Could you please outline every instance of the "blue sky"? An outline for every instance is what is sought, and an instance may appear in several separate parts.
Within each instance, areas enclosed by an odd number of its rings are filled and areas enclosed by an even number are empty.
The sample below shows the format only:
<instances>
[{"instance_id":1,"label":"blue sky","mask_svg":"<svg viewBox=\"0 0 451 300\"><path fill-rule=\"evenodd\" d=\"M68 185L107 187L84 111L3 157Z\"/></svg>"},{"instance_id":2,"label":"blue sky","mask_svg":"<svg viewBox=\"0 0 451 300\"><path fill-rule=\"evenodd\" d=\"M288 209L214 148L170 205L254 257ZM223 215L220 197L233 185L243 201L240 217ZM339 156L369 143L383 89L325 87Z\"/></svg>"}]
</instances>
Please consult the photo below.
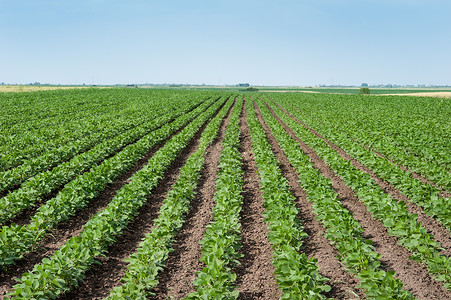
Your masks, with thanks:
<instances>
[{"instance_id":1,"label":"blue sky","mask_svg":"<svg viewBox=\"0 0 451 300\"><path fill-rule=\"evenodd\" d=\"M28 83L37 81L42 83L71 84L159 83L228 84L247 82L257 85L308 85L327 84L360 85L363 81L372 84L451 84L451 1L363 0L272 1L230 0L195 1L87 0L33 0L0 0L0 82L13 83Z\"/></svg>"}]
</instances>

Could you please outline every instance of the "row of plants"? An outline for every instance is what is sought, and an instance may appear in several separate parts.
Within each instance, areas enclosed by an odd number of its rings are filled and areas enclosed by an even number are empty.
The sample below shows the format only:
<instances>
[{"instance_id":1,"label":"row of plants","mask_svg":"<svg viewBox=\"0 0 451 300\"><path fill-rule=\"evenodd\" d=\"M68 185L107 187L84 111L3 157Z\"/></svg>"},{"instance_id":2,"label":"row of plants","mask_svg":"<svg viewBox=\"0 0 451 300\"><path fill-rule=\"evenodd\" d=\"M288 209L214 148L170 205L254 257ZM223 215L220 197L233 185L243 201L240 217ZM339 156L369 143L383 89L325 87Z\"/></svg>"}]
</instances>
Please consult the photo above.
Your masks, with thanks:
<instances>
[{"instance_id":1,"label":"row of plants","mask_svg":"<svg viewBox=\"0 0 451 300\"><path fill-rule=\"evenodd\" d=\"M193 102L173 112L169 113L133 128L121 133L118 127L112 127L110 132L112 139L107 139L89 150L80 154L48 171L39 174L29 179L18 189L11 192L5 197L0 199L0 224L6 221L38 202L45 196L54 190L70 181L90 168L94 165L100 163L109 156L119 151L127 145L135 142L152 131L170 122L176 118L189 112L199 105L198 100ZM64 158L60 156L54 158L58 160L63 160ZM129 122L128 126L133 126L134 122ZM70 153L62 153L62 156ZM83 145L89 147L91 144ZM101 132L100 136L105 135ZM78 145L83 146L80 142Z\"/></svg>"},{"instance_id":2,"label":"row of plants","mask_svg":"<svg viewBox=\"0 0 451 300\"><path fill-rule=\"evenodd\" d=\"M140 125L139 119L133 118L127 121L124 120L117 123L113 120L107 120L115 115L110 115L106 118L101 120L96 124L80 124L80 129L84 132L80 138L76 137L76 140L71 141L57 148L51 149L39 155L27 159L21 158L14 158L16 165L11 165L5 170L0 172L0 192L10 191L30 177L57 165L59 163L67 160L79 153L97 144L105 138L110 138L130 128ZM85 125L90 131L94 134L86 134L86 130ZM8 153L9 158L15 157L15 153ZM36 146L36 149L45 146L41 144Z\"/></svg>"},{"instance_id":3,"label":"row of plants","mask_svg":"<svg viewBox=\"0 0 451 300\"><path fill-rule=\"evenodd\" d=\"M18 143L23 143L30 140L34 137L46 140L54 136L60 136L63 134L71 134L66 130L89 121L93 122L97 120L97 118L93 118L93 115L103 118L113 112L121 111L122 109L120 105L108 104L103 106L99 103L90 105L87 107L76 107L80 109L76 111L67 111L62 114L53 115L50 107L47 113L49 115L44 115L39 119L26 119L19 123L14 124L8 127L3 128L4 133L0 139L2 143L0 148L1 150L17 148L14 144ZM58 129L52 132L52 128Z\"/></svg>"},{"instance_id":4,"label":"row of plants","mask_svg":"<svg viewBox=\"0 0 451 300\"><path fill-rule=\"evenodd\" d=\"M47 123L54 124L54 121L70 121L70 119L81 115L82 118L89 117L90 111L101 113L107 110L115 109L121 107L121 103L114 101L105 101L99 92L91 90L92 91L83 93L84 97L80 97L80 93L65 92L59 91L55 92L35 93L28 93L0 94L0 106L2 113L0 116L0 128L5 131L6 136L0 137L2 144L8 137L12 134L23 134L21 128L32 131L41 128L45 128ZM87 97L91 101L86 101Z\"/></svg>"},{"instance_id":5,"label":"row of plants","mask_svg":"<svg viewBox=\"0 0 451 300\"><path fill-rule=\"evenodd\" d=\"M159 129L148 134L137 142L126 147L120 152L98 165L93 166L89 171L84 173L69 183L53 198L47 201L46 204L38 208L37 212L31 219L30 223L22 226L14 224L7 226L3 226L0 232L0 267L4 268L21 258L23 254L29 251L44 237L46 233L56 225L74 215L79 210L83 208L112 182L118 178L138 162L138 160L154 147L185 126L213 103L215 107L226 101L223 99L216 101L212 98L191 112L180 117L174 121L163 126Z\"/></svg>"},{"instance_id":6,"label":"row of plants","mask_svg":"<svg viewBox=\"0 0 451 300\"><path fill-rule=\"evenodd\" d=\"M153 93L142 94L120 92L120 90L116 90L107 94L93 95L95 99L86 99L90 94L79 94L83 101L79 102L72 99L67 100L72 101L71 112L61 115L57 108L52 107L54 99L48 98L49 105L48 114L59 113L54 117L46 119L48 124L43 128L31 129L29 125L43 121L38 120L19 123L23 126L20 131L9 136L2 134L1 138L7 139L0 145L0 170L4 171L17 166L31 159L72 142L89 137L92 133L100 132L109 127L107 123L118 124L134 119L149 119L158 115L157 111L165 112L167 107L174 107L178 104L183 104L185 96L179 94ZM197 97L206 98L207 94L199 93ZM99 97L103 96L108 96L107 100ZM30 108L34 109L34 104L29 104Z\"/></svg>"},{"instance_id":7,"label":"row of plants","mask_svg":"<svg viewBox=\"0 0 451 300\"><path fill-rule=\"evenodd\" d=\"M28 160L43 154L50 150L80 139L86 137L99 130L103 130L109 121L113 118L127 120L123 115L124 111L117 106L112 107L106 106L100 110L95 107L85 112L74 111L72 114L58 116L47 123L45 127L33 129L34 121L18 124L23 126L18 133L3 134L3 142L0 147L0 171L4 171L18 166Z\"/></svg>"},{"instance_id":8,"label":"row of plants","mask_svg":"<svg viewBox=\"0 0 451 300\"><path fill-rule=\"evenodd\" d=\"M400 149L408 155L412 155L440 169L444 168L451 171L451 157L450 153L451 127L448 121L451 111L446 99L407 97L366 97L331 95L291 95L286 98L291 98L299 108L311 115L320 119L334 122L336 130L347 131L348 127L357 128L374 141L392 147ZM284 98L274 95L277 99Z\"/></svg>"},{"instance_id":9,"label":"row of plants","mask_svg":"<svg viewBox=\"0 0 451 300\"><path fill-rule=\"evenodd\" d=\"M279 163L272 151L264 130L257 118L251 99L246 102L248 124L252 143L252 149L258 169L265 210L263 214L265 222L269 229L268 238L273 249L273 263L278 286L282 293L281 299L325 299L324 292L330 291L330 286L325 284L328 279L320 275L316 259L309 259L306 254L300 251L302 244L302 239L307 236L298 217L298 210L295 205L295 198L292 194L286 178L282 175Z\"/></svg>"},{"instance_id":10,"label":"row of plants","mask_svg":"<svg viewBox=\"0 0 451 300\"><path fill-rule=\"evenodd\" d=\"M100 93L103 91L91 89L89 91L84 89L83 93L92 101L88 101L80 97L80 92L75 90L59 91L53 91L22 93L0 93L0 107L4 113L0 116L0 126L4 127L5 126L9 127L15 124L30 120L36 120L58 114L72 111L74 105L82 108L86 105L94 105L98 98L93 96Z\"/></svg>"},{"instance_id":11,"label":"row of plants","mask_svg":"<svg viewBox=\"0 0 451 300\"><path fill-rule=\"evenodd\" d=\"M225 98L215 103L198 117L191 122L182 130L166 142L164 146L157 151L143 168L132 176L129 183L123 186L116 194L105 209L101 210L89 219L79 236L73 236L59 249L51 257L43 259L42 263L34 266L33 270L22 275L14 289L9 295L17 299L44 298L55 298L71 289L84 279L85 273L96 262L95 258L105 254L109 246L115 242L116 238L126 227L129 222L137 215L138 211L147 200L148 196L160 181L164 173L187 145L204 123L211 119L225 102Z\"/></svg>"},{"instance_id":12,"label":"row of plants","mask_svg":"<svg viewBox=\"0 0 451 300\"><path fill-rule=\"evenodd\" d=\"M122 278L123 284L114 288L110 293L107 299L146 299L147 296L152 295L151 290L159 283L158 274L164 267L176 235L182 227L185 221L184 218L190 207L190 203L195 196L201 172L205 162L205 156L207 148L214 140L218 135L219 128L224 118L233 104L233 98L231 98L212 121L208 125L202 133L200 143L196 151L187 160L185 164L181 169L177 180L162 203L158 217L155 221L151 232L147 234L140 244L139 248L126 260L129 264L125 276ZM234 112L239 108L235 105Z\"/></svg>"},{"instance_id":13,"label":"row of plants","mask_svg":"<svg viewBox=\"0 0 451 300\"><path fill-rule=\"evenodd\" d=\"M405 149L400 147L387 141L387 135L381 132L377 132L378 128L368 128L368 124L364 124L353 122L349 122L344 125L338 120L334 118L333 113L329 111L322 111L320 118L316 112L306 112L301 108L304 106L295 101L290 101L293 107L299 108L304 115L307 122L320 131L332 132L340 135L348 140L351 139L358 143L376 151L396 163L407 167L412 171L421 175L441 188L451 191L451 174L445 164L439 163L432 163L427 161L422 157L406 152Z\"/></svg>"},{"instance_id":14,"label":"row of plants","mask_svg":"<svg viewBox=\"0 0 451 300\"><path fill-rule=\"evenodd\" d=\"M396 199L392 199L390 194L385 193L383 189L372 180L370 175L354 167L349 160L344 159L323 140L317 137L306 128L288 116L275 104L270 104L273 110L296 134L296 135L318 154L321 159L342 179L345 184L351 188L365 205L374 218L382 223L388 230L389 234L398 238L398 242L412 253L411 259L425 264L430 272L437 281L442 281L446 289L451 289L451 261L447 256L439 254L441 249L440 243L435 241L433 236L418 222L416 214L410 214L407 209L405 202Z\"/></svg>"},{"instance_id":15,"label":"row of plants","mask_svg":"<svg viewBox=\"0 0 451 300\"><path fill-rule=\"evenodd\" d=\"M422 176L431 182L451 193L451 174L448 168L441 164L437 164L426 161L420 157L405 151L404 149L391 143L387 143L384 136L377 136L371 135L360 126L352 124L346 127L340 126L335 123L333 118L327 118L323 120L315 119L315 123L320 122L326 124L335 132L340 131L347 136L348 139L351 139L367 147L376 151L397 164L405 166L410 170ZM314 118L312 115L308 118Z\"/></svg>"},{"instance_id":16,"label":"row of plants","mask_svg":"<svg viewBox=\"0 0 451 300\"><path fill-rule=\"evenodd\" d=\"M222 144L222 149L219 161L219 169L215 186L216 190L213 198L215 205L212 212L213 220L208 226L200 243L202 247L200 261L205 262L205 267L198 273L194 283L196 291L190 294L186 299L236 299L239 293L234 287L236 274L232 272L232 268L239 264L238 259L242 256L239 252L241 231L240 214L243 202L242 189L244 184L242 166L242 157L240 151L240 117L243 105L243 100L239 100L228 124Z\"/></svg>"},{"instance_id":17,"label":"row of plants","mask_svg":"<svg viewBox=\"0 0 451 300\"><path fill-rule=\"evenodd\" d=\"M176 109L178 103L175 100L168 105L161 102L161 109L145 110L146 114L140 113L144 116L138 117L131 115L119 118L116 114L120 115L123 111L118 112L114 114L107 115L107 119L100 119L99 124L95 124L88 126L90 124L84 124L80 126L84 131L88 130L94 133L81 138L46 152L42 155L35 157L25 161L19 166L0 173L0 193L12 189L34 175L58 165L58 164L69 160L78 154L86 151L104 141L112 138L122 133L127 134L127 131L143 124L147 124L157 117L163 115L167 114ZM195 103L200 101L198 100L192 102ZM165 123L161 123L156 128Z\"/></svg>"},{"instance_id":18,"label":"row of plants","mask_svg":"<svg viewBox=\"0 0 451 300\"><path fill-rule=\"evenodd\" d=\"M311 116L302 113L296 110L292 113L302 118L302 121L313 128L330 141L344 150L352 157L359 161L373 171L380 178L390 183L410 199L421 207L425 213L435 219L449 230L451 230L451 209L448 198L440 197L440 189L422 182L418 178L413 178L411 173L402 169L398 166L393 164L385 158L378 156L372 151L356 143L345 134L339 132L323 124ZM451 187L451 175L446 170L442 170L449 176L443 176L443 186ZM440 172L435 175L440 176Z\"/></svg>"},{"instance_id":19,"label":"row of plants","mask_svg":"<svg viewBox=\"0 0 451 300\"><path fill-rule=\"evenodd\" d=\"M38 125L42 120L29 121L20 123L23 127L18 133L15 133L10 136L2 135L6 140L2 144L0 151L0 165L3 171L19 166L28 160L39 156L44 155L48 152L53 151L70 143L78 142L78 140L87 138L94 133L99 133L112 126L116 126L136 119L137 123L141 118L143 122L153 117L158 116L153 111L165 111L165 102L170 107L175 107L178 103L183 101L179 95L167 95L167 97L162 97L158 94L146 96L148 103L142 99L135 99L132 94L127 98L119 92L115 101L102 99L92 99L92 104L84 99L88 104L86 109L84 104L80 107L79 103L74 100L72 113L60 114L50 118L44 118L46 125L43 129ZM49 98L49 108L48 113L50 114L54 111L59 112L56 108L51 108L53 99ZM38 128L29 128L35 123ZM97 109L97 106L101 106L102 110ZM7 127L5 130L12 129Z\"/></svg>"},{"instance_id":20,"label":"row of plants","mask_svg":"<svg viewBox=\"0 0 451 300\"><path fill-rule=\"evenodd\" d=\"M298 142L289 135L283 127L274 117L262 101L258 101L263 119L287 157L290 163L297 171L300 185L304 190L308 199L312 204L314 212L326 230L326 236L339 252L339 258L346 266L351 273L355 274L360 281L359 287L365 289L367 298L375 299L411 299L415 298L407 291L402 289L403 284L400 280L396 279L393 271L386 271L381 268L380 254L376 252L371 241L363 238L362 234L364 230L354 218L352 213L343 207L338 195L333 189L331 180L323 176L313 163L309 157L301 148Z\"/></svg>"}]
</instances>

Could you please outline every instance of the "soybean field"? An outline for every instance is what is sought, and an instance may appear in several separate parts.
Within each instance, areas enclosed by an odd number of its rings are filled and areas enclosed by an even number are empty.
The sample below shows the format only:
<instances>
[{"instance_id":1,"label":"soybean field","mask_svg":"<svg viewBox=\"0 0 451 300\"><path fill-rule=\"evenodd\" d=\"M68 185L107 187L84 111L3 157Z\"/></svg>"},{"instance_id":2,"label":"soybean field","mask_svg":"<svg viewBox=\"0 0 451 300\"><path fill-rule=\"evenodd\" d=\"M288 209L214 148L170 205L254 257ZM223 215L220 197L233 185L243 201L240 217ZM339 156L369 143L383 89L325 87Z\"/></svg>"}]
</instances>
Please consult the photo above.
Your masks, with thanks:
<instances>
[{"instance_id":1,"label":"soybean field","mask_svg":"<svg viewBox=\"0 0 451 300\"><path fill-rule=\"evenodd\" d=\"M451 299L451 121L451 100L429 97L247 92L169 89L88 88L76 90L0 93L0 298L9 299Z\"/></svg>"}]
</instances>

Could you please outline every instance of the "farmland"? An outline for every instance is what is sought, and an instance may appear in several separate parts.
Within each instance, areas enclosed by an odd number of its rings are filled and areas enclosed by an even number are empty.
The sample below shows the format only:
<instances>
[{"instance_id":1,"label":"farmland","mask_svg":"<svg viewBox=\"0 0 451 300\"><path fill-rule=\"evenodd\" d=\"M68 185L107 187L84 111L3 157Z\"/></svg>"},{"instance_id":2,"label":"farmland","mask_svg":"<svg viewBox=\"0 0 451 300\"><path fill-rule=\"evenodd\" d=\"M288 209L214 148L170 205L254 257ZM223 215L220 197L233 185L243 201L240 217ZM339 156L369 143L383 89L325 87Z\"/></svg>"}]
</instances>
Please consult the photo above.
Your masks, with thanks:
<instances>
[{"instance_id":1,"label":"farmland","mask_svg":"<svg viewBox=\"0 0 451 300\"><path fill-rule=\"evenodd\" d=\"M451 299L451 205L451 105L449 99L401 96L369 96L305 93L247 93L232 91L111 88L0 93L0 286L0 297L18 299L297 299Z\"/></svg>"}]
</instances>

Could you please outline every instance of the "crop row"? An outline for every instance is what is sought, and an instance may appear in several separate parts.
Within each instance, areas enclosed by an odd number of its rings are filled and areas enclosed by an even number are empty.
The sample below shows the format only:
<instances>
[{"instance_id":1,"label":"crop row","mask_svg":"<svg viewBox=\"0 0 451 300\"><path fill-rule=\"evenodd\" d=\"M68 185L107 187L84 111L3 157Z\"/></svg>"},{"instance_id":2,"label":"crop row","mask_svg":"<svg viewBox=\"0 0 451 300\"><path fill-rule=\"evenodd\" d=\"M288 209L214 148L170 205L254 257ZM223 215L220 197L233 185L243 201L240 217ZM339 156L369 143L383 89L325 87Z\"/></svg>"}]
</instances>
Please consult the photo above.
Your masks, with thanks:
<instances>
[{"instance_id":1,"label":"crop row","mask_svg":"<svg viewBox=\"0 0 451 300\"><path fill-rule=\"evenodd\" d=\"M439 253L441 248L439 243L435 241L433 236L417 221L417 215L410 214L407 209L405 202L392 199L390 195L385 193L383 189L372 180L369 174L357 169L347 160L343 158L324 141L315 136L306 128L286 115L280 108L275 105L271 105L276 114L295 132L297 136L316 152L323 161L327 163L332 170L343 180L345 184L351 188L365 205L374 218L380 221L387 228L390 235L397 237L400 244L413 253L411 258L426 265L430 273L433 274L435 279L443 282L446 289L451 289L451 260L447 257Z\"/></svg>"},{"instance_id":2,"label":"crop row","mask_svg":"<svg viewBox=\"0 0 451 300\"><path fill-rule=\"evenodd\" d=\"M157 151L143 168L131 177L131 181L118 191L107 207L96 214L85 224L80 235L71 238L49 258L43 259L42 263L35 266L31 272L23 274L19 284L15 285L11 295L18 299L27 299L35 297L42 297L55 298L69 290L85 277L85 273L95 262L95 257L104 254L109 246L115 242L115 237L122 232L137 213L160 180L167 169L189 142L204 123L210 119L224 103L224 99L216 102L208 109L167 142L162 148Z\"/></svg>"},{"instance_id":3,"label":"crop row","mask_svg":"<svg viewBox=\"0 0 451 300\"><path fill-rule=\"evenodd\" d=\"M143 121L148 120L164 113L169 110L173 109L182 103L184 97L177 94L169 94L165 98L163 94L158 93L154 95L150 93L144 99L134 98L138 95L128 95L129 99L120 99L124 101L100 99L91 104L85 98L84 101L88 103L85 111L78 111L79 103L72 103L73 107L71 113L56 116L47 121L45 127L32 130L31 125L41 121L29 121L21 128L19 133L12 134L10 137L5 134L0 137L7 139L1 144L0 151L0 170L3 171L17 166L29 160L65 145L88 137L94 133L100 132L107 128L136 119L137 123L141 118ZM109 96L124 96L117 90ZM207 94L199 93L196 97L207 98ZM58 111L50 105L48 113ZM81 94L82 98L90 95ZM100 105L100 110L95 107ZM51 105L52 99L48 99Z\"/></svg>"},{"instance_id":4,"label":"crop row","mask_svg":"<svg viewBox=\"0 0 451 300\"><path fill-rule=\"evenodd\" d=\"M269 229L268 237L273 249L273 264L275 268L276 279L279 288L283 293L281 299L304 299L308 298L323 299L327 298L322 293L329 291L331 287L324 284L328 279L320 275L318 271L317 260L308 258L305 253L299 253L303 240L308 235L304 232L300 221L297 217L298 211L294 203L295 199L290 190L287 180L282 174L277 160L272 151L264 130L257 118L251 100L247 100L246 106L248 114L247 118L252 142L252 149L258 168L265 209L264 220L267 224Z\"/></svg>"},{"instance_id":5,"label":"crop row","mask_svg":"<svg viewBox=\"0 0 451 300\"><path fill-rule=\"evenodd\" d=\"M27 225L21 226L14 224L8 227L4 226L0 232L0 266L4 268L8 265L12 264L15 260L20 259L25 252L30 251L34 246L47 232L60 222L67 219L75 214L80 209L85 207L91 199L95 198L108 184L112 182L134 165L143 155L187 124L195 117L210 106L215 100L211 99L189 113L184 115L145 136L136 143L128 146L112 157L93 167L87 172L79 176L74 180L69 183L57 194L55 198L50 199L46 204L40 207L35 215L31 218L31 222Z\"/></svg>"},{"instance_id":6,"label":"crop row","mask_svg":"<svg viewBox=\"0 0 451 300\"><path fill-rule=\"evenodd\" d=\"M60 117L61 121L55 120L56 124L49 123L46 127L35 130L27 129L25 125L19 133L13 133L9 135L4 135L5 140L0 149L0 171L4 171L18 166L27 160L46 153L47 151L88 136L100 129L103 130L111 118L124 119L123 111L119 111L110 107L103 107L101 111L91 110L87 112L85 117L82 113L74 113L70 118Z\"/></svg>"},{"instance_id":7,"label":"crop row","mask_svg":"<svg viewBox=\"0 0 451 300\"><path fill-rule=\"evenodd\" d=\"M449 192L451 191L451 174L445 166L440 164L434 164L426 161L419 157L409 153L399 146L386 142L384 137L377 136L377 139L359 126L350 123L347 127L337 125L332 118L326 118L320 122L322 122L333 128L333 130L337 135L337 129L344 132L348 139L352 139L376 151L396 163L407 167L412 171L424 177L430 181L445 189ZM319 119L316 119L314 123L320 126L314 126L325 128L319 124ZM310 119L314 116L308 116Z\"/></svg>"},{"instance_id":8,"label":"crop row","mask_svg":"<svg viewBox=\"0 0 451 300\"><path fill-rule=\"evenodd\" d=\"M97 163L118 151L125 146L138 140L155 129L192 110L192 109L199 104L195 102L173 112L152 120L132 129L119 134L117 131L115 137L110 140L106 140L94 147L88 151L74 157L70 160L61 164L50 170L39 174L27 180L19 189L9 193L6 197L0 199L0 223L4 222L40 200L46 195L60 186L68 182ZM71 153L60 153L64 156ZM54 158L58 160L64 159L61 157Z\"/></svg>"},{"instance_id":9,"label":"crop row","mask_svg":"<svg viewBox=\"0 0 451 300\"><path fill-rule=\"evenodd\" d=\"M326 236L337 249L340 254L339 258L347 267L353 273L360 279L360 287L366 290L366 296L370 298L391 299L414 299L410 293L402 289L403 283L394 277L394 272L386 272L381 267L380 254L376 252L370 241L362 237L363 230L359 223L354 219L352 213L343 207L338 195L333 189L331 180L321 175L320 171L315 168L309 157L301 148L298 142L291 137L277 120L272 115L267 107L259 100L260 111L266 123L291 164L296 170L300 180L300 185L305 191L308 200L313 203L314 212L326 230Z\"/></svg>"},{"instance_id":10,"label":"crop row","mask_svg":"<svg viewBox=\"0 0 451 300\"><path fill-rule=\"evenodd\" d=\"M344 150L352 157L361 162L375 173L376 175L390 183L398 189L412 201L416 203L423 208L424 212L435 219L449 230L451 230L451 208L449 205L449 199L441 197L439 195L440 190L417 179L412 177L412 174L391 163L386 159L378 156L373 152L355 143L345 135L334 130L311 117L296 111L292 113L300 117L307 124L311 126L330 141ZM445 185L451 185L451 181L447 180L443 177ZM444 171L449 175L448 171Z\"/></svg>"},{"instance_id":11,"label":"crop row","mask_svg":"<svg viewBox=\"0 0 451 300\"><path fill-rule=\"evenodd\" d=\"M87 150L103 141L106 144L108 139L115 137L120 134L133 136L137 134L132 132L127 133L128 130L138 127L142 130L133 130L137 132L142 132L142 136L146 131L150 131L164 124L171 119L172 114L169 109L167 114L170 118L161 117L157 120L153 120L159 115L165 115L165 108L151 112L142 118L132 118L128 121L113 120L111 123L107 122L99 128L95 124L92 128L88 126L89 130L98 132L74 141L55 149L49 151L40 156L26 161L21 165L13 169L0 173L0 192L10 189L42 171L53 167L62 162L69 160L79 153ZM85 158L93 155L84 153ZM176 108L172 106L172 111ZM192 101L195 103L199 101ZM109 117L115 117L110 115ZM149 127L149 129L144 128Z\"/></svg>"},{"instance_id":12,"label":"crop row","mask_svg":"<svg viewBox=\"0 0 451 300\"><path fill-rule=\"evenodd\" d=\"M126 273L122 280L125 283L115 288L110 292L108 299L146 299L150 290L158 284L158 274L164 266L171 249L175 236L184 223L184 217L190 207L191 200L195 197L196 189L205 160L206 149L218 135L218 131L223 119L233 103L233 99L230 99L214 119L210 122L202 133L201 139L198 148L187 160L184 166L181 168L178 179L164 200L157 218L151 231L142 241L138 249L127 260L129 263Z\"/></svg>"},{"instance_id":13,"label":"crop row","mask_svg":"<svg viewBox=\"0 0 451 300\"><path fill-rule=\"evenodd\" d=\"M55 125L49 124L47 127L36 130L27 130L24 128L21 134L13 134L14 140L4 142L3 147L0 151L2 157L0 159L3 173L8 169L16 174L22 172L22 178L25 178L30 172L34 172L39 165L50 167L55 164L53 157L61 157L61 153L71 152L76 153L84 150L79 145L83 145L90 141L98 140L103 138L107 138L108 130L114 127L127 127L127 124L133 123L133 127L167 112L174 110L180 100L172 98L168 99L154 99L150 98L152 104L140 103L143 101L130 100L130 107L124 109L121 104L114 107L105 107L106 112L101 113L95 110L89 110L85 113L76 113L69 115L69 119L64 122L64 115L57 118L56 119L63 119ZM11 174L6 173L0 176L7 179ZM22 166L17 170L11 170L11 168Z\"/></svg>"},{"instance_id":14,"label":"crop row","mask_svg":"<svg viewBox=\"0 0 451 300\"><path fill-rule=\"evenodd\" d=\"M36 138L46 140L50 137L60 137L63 135L72 134L66 130L75 129L78 125L88 122L87 121L95 122L99 119L107 120L105 117L113 112L117 112L121 110L119 105L107 104L103 106L100 104L98 105L91 105L84 109L80 107L80 110L64 114L60 114L50 117L43 116L42 119L24 121L13 125L4 129L4 133L0 139L2 143L1 150L6 150L19 149L16 144L23 144L29 142ZM93 116L97 116L99 118L93 118Z\"/></svg>"},{"instance_id":15,"label":"crop row","mask_svg":"<svg viewBox=\"0 0 451 300\"><path fill-rule=\"evenodd\" d=\"M28 93L0 93L0 107L2 110L2 114L0 117L0 124L1 128L10 128L17 124L24 124L29 121L47 120L55 116L71 114L74 112L88 110L92 107L100 107L104 105L108 106L118 104L113 101L105 101L104 95L109 91L89 89L91 90L77 91L78 90L36 92Z\"/></svg>"},{"instance_id":16,"label":"crop row","mask_svg":"<svg viewBox=\"0 0 451 300\"><path fill-rule=\"evenodd\" d=\"M275 97L291 99L309 98L302 101L295 100L296 105L309 114L323 120L332 121L337 130L344 131L354 135L350 128L356 128L374 141L381 144L381 150L386 145L390 148L395 147L409 155L425 161L432 165L450 170L451 166L450 146L451 134L451 127L448 121L450 111L445 99L402 97L368 97L329 95L294 95L286 97Z\"/></svg>"},{"instance_id":17,"label":"crop row","mask_svg":"<svg viewBox=\"0 0 451 300\"><path fill-rule=\"evenodd\" d=\"M0 106L2 113L0 117L0 128L5 131L5 136L0 137L2 143L13 136L11 134L23 134L22 129L33 131L41 128L45 128L47 123L53 124L53 120L64 121L69 121L73 118L77 119L82 118L89 117L91 112L101 112L123 106L120 101L108 101L103 97L104 91L91 91L76 92L72 91L57 91L42 93L38 93L0 94Z\"/></svg>"},{"instance_id":18,"label":"crop row","mask_svg":"<svg viewBox=\"0 0 451 300\"><path fill-rule=\"evenodd\" d=\"M242 166L242 158L239 150L240 144L240 117L243 106L243 101L241 98L237 103L225 132L219 164L219 169L216 182L216 190L213 199L215 203L213 210L213 222L208 225L201 241L202 249L201 261L205 263L205 267L199 272L197 278L193 281L197 291L190 294L186 299L230 299L237 298L239 292L233 288L236 276L231 269L239 263L238 259L242 256L239 253L241 232L240 213L243 202L242 189L244 184Z\"/></svg>"}]
</instances>

